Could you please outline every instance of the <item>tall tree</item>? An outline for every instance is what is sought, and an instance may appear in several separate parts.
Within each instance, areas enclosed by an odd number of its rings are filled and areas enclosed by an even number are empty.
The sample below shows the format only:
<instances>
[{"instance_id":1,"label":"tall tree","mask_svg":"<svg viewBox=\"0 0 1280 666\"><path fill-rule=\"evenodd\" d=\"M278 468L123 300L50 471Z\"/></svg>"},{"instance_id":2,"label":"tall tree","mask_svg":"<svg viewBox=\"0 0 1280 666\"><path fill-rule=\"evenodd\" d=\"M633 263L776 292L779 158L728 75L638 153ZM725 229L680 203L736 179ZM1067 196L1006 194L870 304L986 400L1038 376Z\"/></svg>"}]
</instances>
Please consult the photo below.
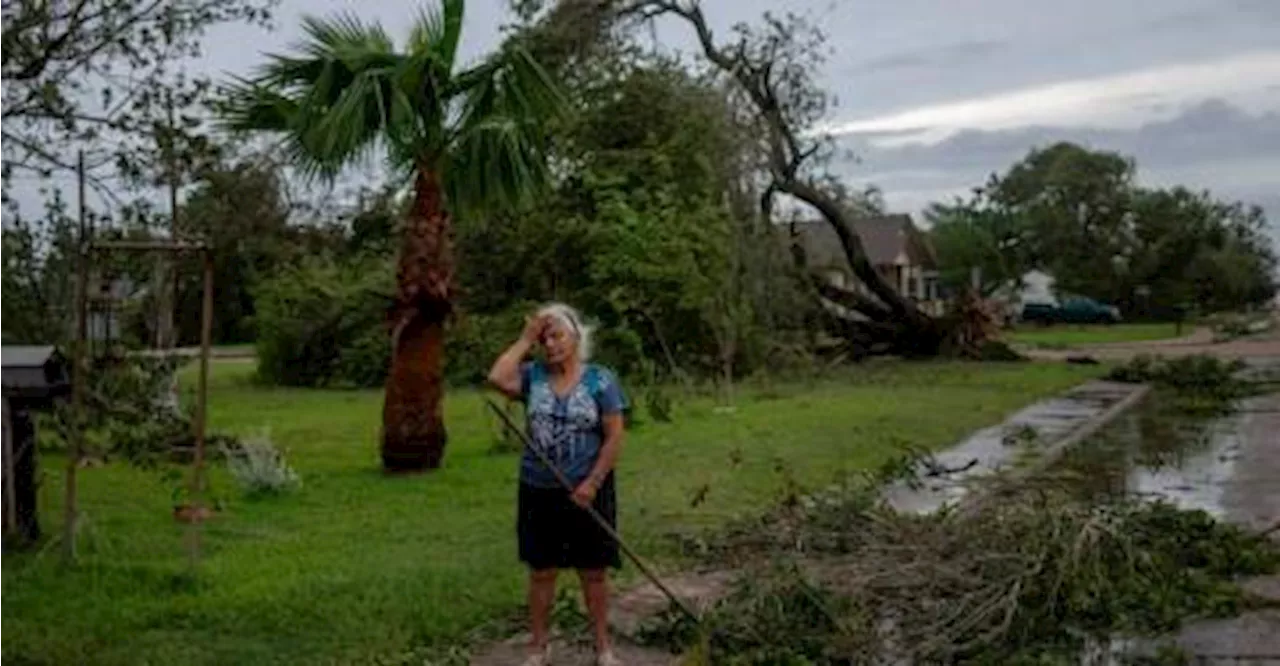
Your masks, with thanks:
<instances>
[{"instance_id":1,"label":"tall tree","mask_svg":"<svg viewBox=\"0 0 1280 666\"><path fill-rule=\"evenodd\" d=\"M1036 244L1030 260L1051 269L1060 289L1114 301L1118 295L1111 289L1120 284L1130 249L1128 230L1136 167L1133 160L1115 152L1089 149L1071 143L1062 142L1035 149L1009 169L990 190L995 209L1010 212L1035 228Z\"/></svg>"},{"instance_id":2,"label":"tall tree","mask_svg":"<svg viewBox=\"0 0 1280 666\"><path fill-rule=\"evenodd\" d=\"M230 129L261 130L283 134L286 153L307 174L330 181L351 163L384 151L394 169L412 179L414 200L402 233L397 272L397 292L389 314L393 355L383 411L382 460L387 471L410 471L438 467L447 442L442 413L444 327L453 307L452 216L519 204L548 179L542 125L561 106L558 91L538 64L521 45L511 42L470 70L456 68L465 1L445 0L420 14L401 52L382 28L345 15L331 20L304 18L307 40L295 55L275 55L254 78L235 83L223 112Z\"/></svg>"},{"instance_id":3,"label":"tall tree","mask_svg":"<svg viewBox=\"0 0 1280 666\"><path fill-rule=\"evenodd\" d=\"M941 282L955 291L972 286L973 270L977 269L979 293L986 296L1001 287L1021 282L1023 275L1034 267L1036 249L1027 220L991 199L991 188L977 188L969 200L957 199L950 203L933 203L924 214L930 225L930 235L938 256Z\"/></svg>"},{"instance_id":4,"label":"tall tree","mask_svg":"<svg viewBox=\"0 0 1280 666\"><path fill-rule=\"evenodd\" d=\"M1275 256L1264 231L1266 222L1259 209L1221 202L1206 192L1194 192L1183 187L1145 188L1136 186L1136 164L1130 157L1063 142L1032 150L1000 176L994 176L969 199L930 207L929 215L946 278L954 284L963 284L971 267L981 267L986 288L1016 283L1027 270L1042 269L1054 275L1058 289L1108 301L1135 315L1160 315L1181 304L1194 303L1205 309L1230 309L1265 300L1273 291Z\"/></svg>"},{"instance_id":5,"label":"tall tree","mask_svg":"<svg viewBox=\"0 0 1280 666\"><path fill-rule=\"evenodd\" d=\"M274 0L5 0L3 7L3 197L7 210L6 225L21 220L13 185L56 203L59 192L83 165L85 182L98 201L89 200L100 221L159 227L170 232L181 182L218 149L206 134L204 106L211 88L209 78L186 71L188 59L200 54L202 36L210 27L231 22L267 26ZM153 257L153 291L164 303L155 309L158 344L172 345L172 278L167 257ZM50 276L66 284L45 292L70 297L72 271L59 271ZM168 186L170 205L160 209L151 204L152 187ZM60 305L55 330L63 328L73 309L69 302ZM59 237L62 231L30 228L36 237ZM47 216L42 222L57 223L59 219Z\"/></svg>"},{"instance_id":6,"label":"tall tree","mask_svg":"<svg viewBox=\"0 0 1280 666\"><path fill-rule=\"evenodd\" d=\"M184 60L199 54L202 35L213 25L235 21L265 26L274 0L75 0L60 2L37 0L6 0L3 4L3 125L5 178L17 172L45 176L76 171L76 149L86 151L90 183L106 200L119 200L119 178L137 182L167 170L166 162L195 160L209 148L197 110L209 89L209 79L184 73Z\"/></svg>"},{"instance_id":7,"label":"tall tree","mask_svg":"<svg viewBox=\"0 0 1280 666\"><path fill-rule=\"evenodd\" d=\"M874 269L851 223L856 214L844 204L841 183L825 168L836 148L819 124L829 107L830 97L816 84L815 74L824 57L825 37L820 29L797 15L765 15L762 27L739 24L723 39L714 34L698 0L617 0L605 4L619 23L604 22L604 26L626 25L629 20L651 21L660 17L676 17L692 30L702 55L722 80L730 85L741 124L752 128L753 147L759 161L758 186L761 207L769 217L780 194L813 209L834 231L846 261L862 289L843 289L829 284L820 276L812 275L812 288L856 313L853 317L840 319L837 329L854 349L883 348L909 355L937 354L946 344L947 328L921 311ZM597 3L564 0L547 15L561 22L567 30L602 30Z\"/></svg>"},{"instance_id":8,"label":"tall tree","mask_svg":"<svg viewBox=\"0 0 1280 666\"><path fill-rule=\"evenodd\" d=\"M28 219L23 213L14 211L6 216L2 237L3 286L0 290L5 296L0 301L3 312L3 339L6 344L55 344L65 342L72 335L73 282L68 276L75 274L75 222L69 214L64 200L55 192L45 204L45 214L38 220Z\"/></svg>"},{"instance_id":9,"label":"tall tree","mask_svg":"<svg viewBox=\"0 0 1280 666\"><path fill-rule=\"evenodd\" d=\"M213 278L219 294L214 306L212 337L216 345L252 342L253 287L266 275L290 263L303 251L289 226L289 206L283 195L281 168L267 157L255 157L217 165L203 171L194 183L181 208L178 231L183 235L203 238L212 245ZM183 344L199 344L203 273L197 261L179 264L176 299L178 306L177 336Z\"/></svg>"}]
</instances>

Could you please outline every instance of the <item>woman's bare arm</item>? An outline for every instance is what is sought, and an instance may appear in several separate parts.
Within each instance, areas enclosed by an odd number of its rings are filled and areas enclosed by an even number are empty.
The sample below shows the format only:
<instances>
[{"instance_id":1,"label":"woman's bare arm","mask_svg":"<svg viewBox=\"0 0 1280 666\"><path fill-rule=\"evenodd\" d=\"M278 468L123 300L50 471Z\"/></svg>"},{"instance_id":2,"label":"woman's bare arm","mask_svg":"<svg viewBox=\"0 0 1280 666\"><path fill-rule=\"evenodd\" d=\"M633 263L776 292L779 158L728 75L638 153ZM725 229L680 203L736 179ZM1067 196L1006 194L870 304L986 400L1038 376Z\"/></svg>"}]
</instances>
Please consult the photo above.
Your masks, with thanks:
<instances>
[{"instance_id":1,"label":"woman's bare arm","mask_svg":"<svg viewBox=\"0 0 1280 666\"><path fill-rule=\"evenodd\" d=\"M602 415L603 440L599 456L586 480L597 488L602 484L610 472L614 469L621 450L625 434L624 419L621 412Z\"/></svg>"},{"instance_id":2,"label":"woman's bare arm","mask_svg":"<svg viewBox=\"0 0 1280 666\"><path fill-rule=\"evenodd\" d=\"M621 450L623 440L625 436L624 420L621 412L602 415L603 439L600 453L591 471L584 481L572 492L571 499L580 506L588 506L593 502L599 489L615 466Z\"/></svg>"},{"instance_id":3,"label":"woman's bare arm","mask_svg":"<svg viewBox=\"0 0 1280 666\"><path fill-rule=\"evenodd\" d=\"M531 319L526 322L526 326L519 339L500 355L492 366L487 378L489 384L508 398L516 399L521 397L521 384L520 365L540 336L544 325L542 319Z\"/></svg>"}]
</instances>

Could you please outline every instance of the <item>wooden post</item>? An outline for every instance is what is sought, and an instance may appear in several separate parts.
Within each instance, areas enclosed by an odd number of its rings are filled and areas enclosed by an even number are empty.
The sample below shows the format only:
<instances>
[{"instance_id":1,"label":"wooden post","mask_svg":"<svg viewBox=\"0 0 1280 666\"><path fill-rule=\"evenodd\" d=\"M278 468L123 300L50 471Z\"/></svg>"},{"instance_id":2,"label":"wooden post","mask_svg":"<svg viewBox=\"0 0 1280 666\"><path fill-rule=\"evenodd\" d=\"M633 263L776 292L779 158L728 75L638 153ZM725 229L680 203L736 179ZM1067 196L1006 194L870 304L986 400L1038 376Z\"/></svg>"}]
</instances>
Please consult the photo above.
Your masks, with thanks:
<instances>
[{"instance_id":1,"label":"wooden post","mask_svg":"<svg viewBox=\"0 0 1280 666\"><path fill-rule=\"evenodd\" d=\"M17 511L16 474L14 436L10 414L10 402L6 397L3 401L3 445L5 507L4 524L6 536L18 534L18 515Z\"/></svg>"},{"instance_id":2,"label":"wooden post","mask_svg":"<svg viewBox=\"0 0 1280 666\"><path fill-rule=\"evenodd\" d=\"M76 557L76 539L78 524L77 469L82 455L86 424L84 399L87 370L86 366L88 278L91 239L89 238L85 202L85 185L86 181L83 150L78 155L77 173L78 179L79 221L77 252L76 309L76 339L73 358L72 415L74 421L69 449L65 476L63 553L67 562L73 562Z\"/></svg>"},{"instance_id":3,"label":"wooden post","mask_svg":"<svg viewBox=\"0 0 1280 666\"><path fill-rule=\"evenodd\" d=\"M203 290L201 328L201 344L195 418L195 442L194 467L192 476L190 505L192 516L189 526L189 560L193 575L198 564L199 558L201 524L206 516L204 505L206 431L207 415L207 395L213 312L213 260L211 252L206 248L201 252L203 267Z\"/></svg>"}]
</instances>

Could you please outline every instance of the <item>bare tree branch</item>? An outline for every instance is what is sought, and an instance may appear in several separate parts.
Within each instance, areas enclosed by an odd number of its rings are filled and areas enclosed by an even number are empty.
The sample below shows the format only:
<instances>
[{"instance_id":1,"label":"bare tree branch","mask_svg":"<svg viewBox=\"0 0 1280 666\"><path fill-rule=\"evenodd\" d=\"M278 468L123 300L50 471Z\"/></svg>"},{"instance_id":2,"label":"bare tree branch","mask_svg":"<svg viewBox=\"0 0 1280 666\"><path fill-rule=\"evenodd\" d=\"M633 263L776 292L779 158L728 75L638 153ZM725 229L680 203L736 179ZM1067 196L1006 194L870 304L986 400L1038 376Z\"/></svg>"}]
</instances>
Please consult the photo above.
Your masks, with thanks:
<instances>
[{"instance_id":1,"label":"bare tree branch","mask_svg":"<svg viewBox=\"0 0 1280 666\"><path fill-rule=\"evenodd\" d=\"M811 179L803 176L801 171L821 147L820 140L801 138L799 129L788 117L778 94L778 83L775 73L777 44L763 58L753 57L746 36L739 37L737 43L728 47L718 45L698 2L681 3L677 0L637 0L621 8L620 15L652 20L663 15L676 15L692 27L704 56L719 70L733 79L759 115L767 135L768 169L773 179L767 194L775 191L789 194L815 208L831 226L841 242L843 253L852 271L898 320L918 326L928 326L928 318L909 300L901 296L871 265L864 249L839 201Z\"/></svg>"}]
</instances>

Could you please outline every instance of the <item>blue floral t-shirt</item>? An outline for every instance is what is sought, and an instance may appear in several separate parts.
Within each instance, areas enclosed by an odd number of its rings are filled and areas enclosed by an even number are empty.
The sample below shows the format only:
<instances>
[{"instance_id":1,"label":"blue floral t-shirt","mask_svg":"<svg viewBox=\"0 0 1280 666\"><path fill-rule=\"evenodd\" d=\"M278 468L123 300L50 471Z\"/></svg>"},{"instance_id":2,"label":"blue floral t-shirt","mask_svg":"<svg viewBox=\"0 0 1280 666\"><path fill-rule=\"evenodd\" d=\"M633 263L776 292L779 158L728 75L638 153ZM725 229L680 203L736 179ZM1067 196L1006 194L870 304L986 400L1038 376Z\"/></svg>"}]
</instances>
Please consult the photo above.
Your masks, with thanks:
<instances>
[{"instance_id":1,"label":"blue floral t-shirt","mask_svg":"<svg viewBox=\"0 0 1280 666\"><path fill-rule=\"evenodd\" d=\"M521 368L521 387L527 415L528 434L534 445L540 447L574 484L579 483L588 476L599 455L603 437L602 416L622 412L626 406L626 399L614 374L606 368L592 364L586 366L578 383L563 396L557 395L552 386L547 368L540 362L524 363ZM521 482L535 487L559 487L556 478L533 451L525 450L521 463Z\"/></svg>"}]
</instances>

